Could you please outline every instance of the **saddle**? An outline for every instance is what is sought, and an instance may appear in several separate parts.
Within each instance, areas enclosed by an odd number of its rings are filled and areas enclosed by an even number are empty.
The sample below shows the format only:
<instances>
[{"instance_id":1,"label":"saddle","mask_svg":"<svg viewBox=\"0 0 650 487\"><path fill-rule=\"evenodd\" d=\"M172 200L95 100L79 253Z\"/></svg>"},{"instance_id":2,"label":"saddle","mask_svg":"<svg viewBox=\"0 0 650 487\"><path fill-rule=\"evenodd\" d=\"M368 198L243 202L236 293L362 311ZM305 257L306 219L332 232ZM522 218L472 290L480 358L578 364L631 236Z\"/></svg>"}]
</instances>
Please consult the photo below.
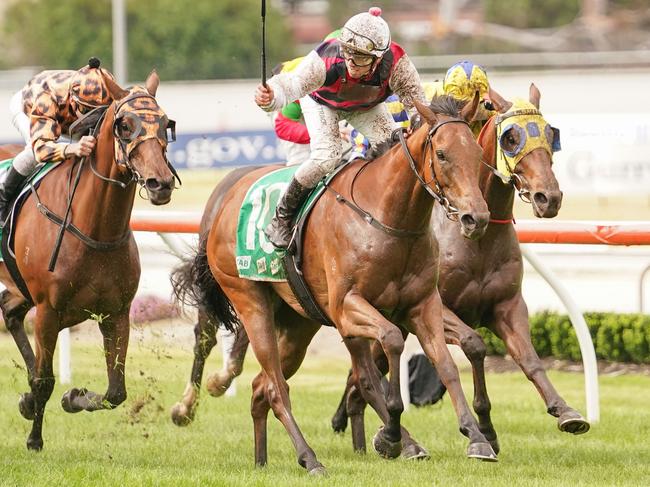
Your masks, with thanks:
<instances>
[{"instance_id":1,"label":"saddle","mask_svg":"<svg viewBox=\"0 0 650 487\"><path fill-rule=\"evenodd\" d=\"M327 326L335 326L316 301L302 273L302 263L304 244L304 227L312 210L330 183L349 162L345 162L339 166L319 183L308 197L294 219L292 239L286 251L279 250L266 240L263 230L274 213L275 202L297 167L288 167L276 170L263 176L250 187L240 210L237 231L236 259L239 277L254 280L274 282L287 282L302 307L310 318Z\"/></svg>"},{"instance_id":2,"label":"saddle","mask_svg":"<svg viewBox=\"0 0 650 487\"><path fill-rule=\"evenodd\" d=\"M4 228L0 230L1 234L0 249L0 257L4 262L12 278L23 295L32 305L33 301L25 282L19 272L14 251L14 241L17 217L28 196L40 185L44 176L60 164L44 163L38 165L34 173L25 182L17 197L11 207L7 222Z\"/></svg>"},{"instance_id":3,"label":"saddle","mask_svg":"<svg viewBox=\"0 0 650 487\"><path fill-rule=\"evenodd\" d=\"M4 260L6 266L12 278L23 295L32 305L33 301L30 293L17 267L14 249L14 239L16 224L16 218L30 193L35 195L39 211L49 219L60 225L63 225L63 219L53 213L46 207L40 203L36 189L47 174L56 167L65 161L55 163L42 163L38 165L32 175L26 180L22 189L12 205L5 227L1 230L0 251L0 258ZM69 129L70 140L77 140L84 135L94 133L106 112L107 106L102 106L94 109L72 123ZM74 234L77 228L69 224L68 227ZM13 160L4 162L9 166Z\"/></svg>"}]
</instances>

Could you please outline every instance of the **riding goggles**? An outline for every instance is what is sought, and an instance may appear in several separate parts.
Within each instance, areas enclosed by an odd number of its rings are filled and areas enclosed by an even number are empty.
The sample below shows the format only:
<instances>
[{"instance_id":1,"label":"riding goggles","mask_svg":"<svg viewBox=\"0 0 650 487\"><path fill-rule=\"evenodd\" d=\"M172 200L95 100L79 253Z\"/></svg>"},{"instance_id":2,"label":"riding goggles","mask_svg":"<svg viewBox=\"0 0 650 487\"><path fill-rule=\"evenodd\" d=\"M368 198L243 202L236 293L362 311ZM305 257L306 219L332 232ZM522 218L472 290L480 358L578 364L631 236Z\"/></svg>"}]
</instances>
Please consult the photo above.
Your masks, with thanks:
<instances>
[{"instance_id":1,"label":"riding goggles","mask_svg":"<svg viewBox=\"0 0 650 487\"><path fill-rule=\"evenodd\" d=\"M529 102L521 99L515 99L511 108L505 113L497 116L496 120L497 154L497 170L504 175L511 176L514 172L516 165L528 154L538 148L543 148L551 157L554 152L561 150L560 135L559 129L550 126L536 107ZM518 143L516 147L510 149L505 139L507 133L512 130L518 134Z\"/></svg>"},{"instance_id":2,"label":"riding goggles","mask_svg":"<svg viewBox=\"0 0 650 487\"><path fill-rule=\"evenodd\" d=\"M355 50L369 54L376 52L384 52L389 49L390 41L390 35L385 45L378 45L374 40L367 36L358 33L344 26L339 37L339 42L343 45Z\"/></svg>"},{"instance_id":3,"label":"riding goggles","mask_svg":"<svg viewBox=\"0 0 650 487\"><path fill-rule=\"evenodd\" d=\"M341 49L344 59L352 62L355 66L360 67L366 67L371 65L375 61L376 57L371 55L364 54L345 46L342 46Z\"/></svg>"}]
</instances>

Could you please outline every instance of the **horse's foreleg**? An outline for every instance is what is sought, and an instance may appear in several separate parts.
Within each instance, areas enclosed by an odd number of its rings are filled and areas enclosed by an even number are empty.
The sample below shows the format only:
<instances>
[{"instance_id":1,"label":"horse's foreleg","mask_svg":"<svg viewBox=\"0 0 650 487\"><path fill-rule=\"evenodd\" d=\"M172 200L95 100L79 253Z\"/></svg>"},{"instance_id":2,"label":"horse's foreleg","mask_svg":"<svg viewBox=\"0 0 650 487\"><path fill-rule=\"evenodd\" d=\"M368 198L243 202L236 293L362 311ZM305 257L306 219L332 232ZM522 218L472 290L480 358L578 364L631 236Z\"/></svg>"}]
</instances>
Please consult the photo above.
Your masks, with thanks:
<instances>
[{"instance_id":1,"label":"horse's foreleg","mask_svg":"<svg viewBox=\"0 0 650 487\"><path fill-rule=\"evenodd\" d=\"M344 338L363 337L379 341L388 361L389 377L389 391L386 404L388 415L383 429L380 434L388 444L394 444L396 448L390 448L391 452L397 451L399 456L402 436L400 425L401 414L404 408L401 397L399 377L400 365L400 356L404 348L404 339L401 330L385 318L369 303L361 295L354 293L348 293L344 298L338 321L339 331ZM361 388L367 387L361 384Z\"/></svg>"},{"instance_id":2,"label":"horse's foreleg","mask_svg":"<svg viewBox=\"0 0 650 487\"><path fill-rule=\"evenodd\" d=\"M350 383L352 371L350 370L348 377L346 381L346 386L338 406L331 420L331 426L335 433L344 433L346 428L347 428L348 418L347 408L346 404L349 392L352 386L351 381Z\"/></svg>"},{"instance_id":3,"label":"horse's foreleg","mask_svg":"<svg viewBox=\"0 0 650 487\"><path fill-rule=\"evenodd\" d=\"M370 347L366 339L361 339L349 344L350 340L346 340L346 345L352 345L356 348L349 348L357 373L353 373L348 381L347 412L351 420L353 443L354 451L365 451L364 412L366 404L370 404L385 425L390 417L387 408L381 383L381 378L388 372L388 363L381 347L375 340ZM429 458L428 452L413 439L405 428L401 427L402 442L401 457L408 459L420 459ZM387 455L385 450L390 449L391 445L384 441L380 432L373 440L373 448L384 456L391 457L399 455L401 451L394 451Z\"/></svg>"},{"instance_id":4,"label":"horse's foreleg","mask_svg":"<svg viewBox=\"0 0 650 487\"><path fill-rule=\"evenodd\" d=\"M350 353L352 361L352 370L348 377L343 399L343 413L346 419L350 418L353 448L356 453L366 453L366 448L364 414L366 406L369 402L375 406L382 422L387 423L389 416L380 383L381 377L370 357L368 340L364 338L346 338L344 342ZM372 443L375 449L381 456L388 458L394 458L399 455L399 451L394 451L401 447L401 443L386 441L381 433L377 435L377 441Z\"/></svg>"},{"instance_id":5,"label":"horse's foreleg","mask_svg":"<svg viewBox=\"0 0 650 487\"><path fill-rule=\"evenodd\" d=\"M491 405L487 391L484 364L486 353L486 346L479 334L463 322L457 315L447 308L443 306L443 316L446 342L460 346L472 365L474 392L473 408L479 418L479 428L494 449L495 453L499 453L499 445L496 432L491 420Z\"/></svg>"},{"instance_id":6,"label":"horse's foreleg","mask_svg":"<svg viewBox=\"0 0 650 487\"><path fill-rule=\"evenodd\" d=\"M61 400L63 409L68 412L73 413L83 410L92 411L107 409L113 409L125 401L127 396L125 382L125 362L129 339L129 322L128 313L120 313L105 319L98 324L103 337L108 379L108 387L105 394L99 394L84 388L80 389L75 388L66 392Z\"/></svg>"},{"instance_id":7,"label":"horse's foreleg","mask_svg":"<svg viewBox=\"0 0 650 487\"><path fill-rule=\"evenodd\" d=\"M0 305L6 327L12 336L27 367L28 377L32 376L34 371L35 357L34 353L24 328L24 319L26 314L31 307L23 296L15 296L8 290L4 290L0 295Z\"/></svg>"},{"instance_id":8,"label":"horse's foreleg","mask_svg":"<svg viewBox=\"0 0 650 487\"><path fill-rule=\"evenodd\" d=\"M470 443L467 452L468 457L491 461L496 461L496 456L490 444L480 430L479 426L469 407L463 392L458 371L445 342L442 314L442 303L437 289L431 296L412 311L411 320L414 330L423 349L436 368L441 380L448 390L454 408L458 418L461 433L470 439Z\"/></svg>"},{"instance_id":9,"label":"horse's foreleg","mask_svg":"<svg viewBox=\"0 0 650 487\"><path fill-rule=\"evenodd\" d=\"M22 399L33 403L33 419L32 428L27 440L27 448L33 450L41 450L43 446L42 428L45 406L51 395L55 384L52 362L59 329L57 316L54 311L42 305L37 308L34 337L36 353L35 358L34 373L30 380L31 394L27 399L24 395Z\"/></svg>"},{"instance_id":10,"label":"horse's foreleg","mask_svg":"<svg viewBox=\"0 0 650 487\"><path fill-rule=\"evenodd\" d=\"M224 394L231 385L233 380L241 374L243 370L243 365L249 342L245 329L241 328L236 331L234 343L230 351L226 365L223 370L218 371L210 375L207 380L206 387L209 393L214 397L218 397Z\"/></svg>"},{"instance_id":11,"label":"horse's foreleg","mask_svg":"<svg viewBox=\"0 0 650 487\"><path fill-rule=\"evenodd\" d=\"M171 416L173 423L179 426L185 426L191 423L194 417L198 403L203 372L206 360L213 348L217 343L216 332L217 334L217 324L208 319L203 311L199 309L198 316L198 320L194 328L195 343L193 351L194 357L190 380L186 386L182 399L173 406L171 410Z\"/></svg>"},{"instance_id":12,"label":"horse's foreleg","mask_svg":"<svg viewBox=\"0 0 650 487\"><path fill-rule=\"evenodd\" d=\"M586 433L590 428L589 423L579 412L567 405L565 401L556 390L549 379L531 341L527 307L522 297L520 293L511 300L495 306L495 320L492 328L495 332L504 342L509 353L528 378L535 386L546 404L547 412L558 419L558 428L562 431L578 434Z\"/></svg>"}]
</instances>

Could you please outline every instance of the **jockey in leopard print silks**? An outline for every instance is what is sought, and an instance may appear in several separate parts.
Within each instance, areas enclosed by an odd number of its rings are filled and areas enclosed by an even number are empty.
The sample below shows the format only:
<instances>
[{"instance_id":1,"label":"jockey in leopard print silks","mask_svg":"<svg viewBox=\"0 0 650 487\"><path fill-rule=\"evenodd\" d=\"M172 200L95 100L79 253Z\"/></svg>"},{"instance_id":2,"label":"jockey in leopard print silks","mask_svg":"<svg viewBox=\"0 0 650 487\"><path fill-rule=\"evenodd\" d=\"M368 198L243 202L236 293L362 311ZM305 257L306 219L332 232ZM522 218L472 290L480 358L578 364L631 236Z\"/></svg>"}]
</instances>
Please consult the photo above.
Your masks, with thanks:
<instances>
[{"instance_id":1,"label":"jockey in leopard print silks","mask_svg":"<svg viewBox=\"0 0 650 487\"><path fill-rule=\"evenodd\" d=\"M9 212L10 205L27 177L31 175L38 162L60 162L71 156L84 157L91 153L95 145L95 139L91 136L85 136L75 143L61 143L57 140L67 132L70 126L85 113L99 106L108 105L112 100L103 80L100 62L97 58L91 58L88 65L77 71L71 70L59 70L43 71L32 78L24 88L13 96L10 103L13 124L20 133L26 144L25 149L15 157L5 180L0 187L0 225L4 224ZM107 71L103 70L105 74L112 76Z\"/></svg>"},{"instance_id":2,"label":"jockey in leopard print silks","mask_svg":"<svg viewBox=\"0 0 650 487\"><path fill-rule=\"evenodd\" d=\"M414 100L424 101L424 95L416 69L402 48L391 40L389 27L381 17L381 9L374 7L367 12L355 15L347 21L337 39L326 41L309 53L292 72L278 74L269 79L266 87L261 83L256 89L255 102L266 111L276 111L298 98L310 136L310 156L298 169L279 203L274 218L264 232L277 248L286 248L291 238L291 220L302 203L321 178L334 169L343 154L338 122L344 118L367 137L372 145L388 139L396 126L383 101L393 93L397 94L409 110L414 106Z\"/></svg>"}]
</instances>

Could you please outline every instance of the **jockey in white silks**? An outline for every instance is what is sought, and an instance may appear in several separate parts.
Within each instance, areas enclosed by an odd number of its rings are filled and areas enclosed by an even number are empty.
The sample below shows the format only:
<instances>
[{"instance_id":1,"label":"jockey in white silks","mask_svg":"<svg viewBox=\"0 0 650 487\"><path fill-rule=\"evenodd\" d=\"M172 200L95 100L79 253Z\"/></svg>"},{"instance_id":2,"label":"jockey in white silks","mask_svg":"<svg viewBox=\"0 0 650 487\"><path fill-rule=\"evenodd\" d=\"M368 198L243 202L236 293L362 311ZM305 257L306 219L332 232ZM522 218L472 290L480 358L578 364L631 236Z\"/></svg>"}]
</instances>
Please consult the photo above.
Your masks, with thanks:
<instances>
[{"instance_id":1,"label":"jockey in white silks","mask_svg":"<svg viewBox=\"0 0 650 487\"><path fill-rule=\"evenodd\" d=\"M301 164L278 204L274 217L265 230L267 237L278 248L285 249L288 245L292 235L291 221L304 200L321 179L335 168L342 156L342 144L339 129L339 120L346 120L367 137L372 145L387 140L396 126L383 101L393 93L397 94L408 109L413 109L414 100L424 102L425 98L417 71L401 46L391 40L389 27L381 17L381 9L373 7L369 11L355 15L346 22L338 38L326 40L307 55L294 71L272 76L265 87L262 83L256 88L255 101L264 111L277 111L298 98L310 136L310 157Z\"/></svg>"}]
</instances>

